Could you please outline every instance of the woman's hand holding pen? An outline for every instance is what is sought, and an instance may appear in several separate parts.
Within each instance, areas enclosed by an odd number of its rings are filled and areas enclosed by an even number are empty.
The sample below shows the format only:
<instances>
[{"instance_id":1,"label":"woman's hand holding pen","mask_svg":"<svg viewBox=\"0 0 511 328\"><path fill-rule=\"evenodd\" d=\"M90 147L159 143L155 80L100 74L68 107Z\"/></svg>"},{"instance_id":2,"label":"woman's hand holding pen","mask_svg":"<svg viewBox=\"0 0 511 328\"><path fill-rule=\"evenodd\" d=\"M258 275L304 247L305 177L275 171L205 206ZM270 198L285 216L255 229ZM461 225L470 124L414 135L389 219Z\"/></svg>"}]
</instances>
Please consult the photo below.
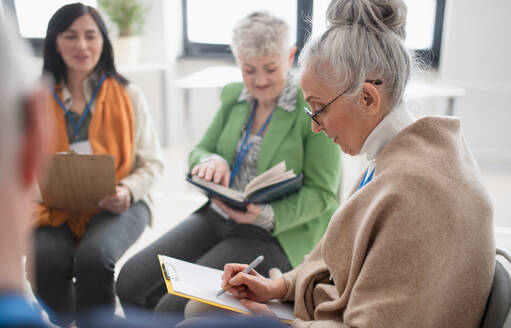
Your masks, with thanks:
<instances>
[{"instance_id":1,"label":"woman's hand holding pen","mask_svg":"<svg viewBox=\"0 0 511 328\"><path fill-rule=\"evenodd\" d=\"M213 159L211 160L197 165L192 168L191 174L199 177L209 181L213 181L215 183L222 183L220 184L228 188L229 184L230 174L230 170L227 164L223 161Z\"/></svg>"},{"instance_id":2,"label":"woman's hand holding pen","mask_svg":"<svg viewBox=\"0 0 511 328\"><path fill-rule=\"evenodd\" d=\"M257 302L266 302L272 299L280 299L286 294L287 288L283 279L283 278L273 280L266 278L253 270L248 273L243 272L247 266L246 264L241 264L232 263L224 265L224 272L222 276L222 287L229 285L233 287L228 291L234 296L239 299L244 299Z\"/></svg>"},{"instance_id":3,"label":"woman's hand holding pen","mask_svg":"<svg viewBox=\"0 0 511 328\"><path fill-rule=\"evenodd\" d=\"M246 208L246 212L238 211L231 208L224 203L218 199L212 197L211 201L215 204L225 213L236 222L240 224L253 224L259 216L262 211L262 205L248 204Z\"/></svg>"}]
</instances>

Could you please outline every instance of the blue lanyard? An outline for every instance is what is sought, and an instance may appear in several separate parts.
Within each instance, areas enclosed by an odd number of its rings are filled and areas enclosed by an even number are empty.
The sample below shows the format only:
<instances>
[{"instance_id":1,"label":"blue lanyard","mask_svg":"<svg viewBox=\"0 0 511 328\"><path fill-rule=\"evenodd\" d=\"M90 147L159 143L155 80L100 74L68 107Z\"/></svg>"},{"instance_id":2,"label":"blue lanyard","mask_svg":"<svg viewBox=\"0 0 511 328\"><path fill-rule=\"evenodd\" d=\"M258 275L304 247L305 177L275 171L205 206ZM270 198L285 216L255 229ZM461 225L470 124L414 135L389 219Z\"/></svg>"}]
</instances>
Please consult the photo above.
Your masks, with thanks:
<instances>
[{"instance_id":1,"label":"blue lanyard","mask_svg":"<svg viewBox=\"0 0 511 328\"><path fill-rule=\"evenodd\" d=\"M73 118L70 112L64 105L62 101L54 89L52 91L55 98L57 102L64 112L66 117L67 117L73 126L75 131L75 140L78 139L79 133L80 128L84 121L90 111L90 106L94 101L101 86L105 78L105 74L103 73L94 91L90 100L87 104L85 110L80 119L77 123Z\"/></svg>"},{"instance_id":2,"label":"blue lanyard","mask_svg":"<svg viewBox=\"0 0 511 328\"><path fill-rule=\"evenodd\" d=\"M372 180L373 175L375 170L375 168L369 173L369 169L370 168L368 168L365 173L364 176L361 181L357 189L358 190L360 189ZM368 172L369 174L369 176L368 177Z\"/></svg>"},{"instance_id":3,"label":"blue lanyard","mask_svg":"<svg viewBox=\"0 0 511 328\"><path fill-rule=\"evenodd\" d=\"M249 120L246 127L246 132L241 145L234 162L230 177L229 186L231 186L233 182L236 175L238 174L245 157L253 143L254 142L248 142L248 137L252 128L254 118L257 105L257 101L255 101L253 106ZM269 123L273 114L273 110L257 133L257 136L260 136L265 129Z\"/></svg>"}]
</instances>

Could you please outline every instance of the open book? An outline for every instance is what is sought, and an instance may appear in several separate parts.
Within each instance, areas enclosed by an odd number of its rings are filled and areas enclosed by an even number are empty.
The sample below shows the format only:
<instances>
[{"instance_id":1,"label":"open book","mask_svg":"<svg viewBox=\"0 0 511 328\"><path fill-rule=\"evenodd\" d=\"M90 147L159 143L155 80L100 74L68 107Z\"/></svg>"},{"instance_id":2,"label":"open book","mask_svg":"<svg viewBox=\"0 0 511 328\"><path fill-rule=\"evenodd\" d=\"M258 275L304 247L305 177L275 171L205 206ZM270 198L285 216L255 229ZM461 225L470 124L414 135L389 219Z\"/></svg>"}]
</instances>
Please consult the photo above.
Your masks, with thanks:
<instances>
[{"instance_id":1,"label":"open book","mask_svg":"<svg viewBox=\"0 0 511 328\"><path fill-rule=\"evenodd\" d=\"M250 311L241 304L238 299L234 298L230 293L225 293L217 297L217 294L221 288L221 278L223 271L161 255L157 255L159 260L168 293L222 308L241 313L250 314ZM294 318L294 309L292 303L285 303L275 300L266 303L278 318L287 323L291 323Z\"/></svg>"},{"instance_id":2,"label":"open book","mask_svg":"<svg viewBox=\"0 0 511 328\"><path fill-rule=\"evenodd\" d=\"M51 208L73 211L88 210L98 209L97 205L99 201L107 195L115 194L115 190L116 180L113 155L89 155L74 153L59 153L54 155L49 155L49 165L46 177L39 182L43 204Z\"/></svg>"},{"instance_id":3,"label":"open book","mask_svg":"<svg viewBox=\"0 0 511 328\"><path fill-rule=\"evenodd\" d=\"M204 179L200 178L196 175L187 177L187 181L191 183L205 191L209 197L213 197L218 198L230 206L236 209L245 209L246 205L250 203L266 203L277 200L297 191L301 188L303 181L303 174L296 175L292 170L286 170L286 166L284 160L280 163L259 175L247 184L244 191L238 191Z\"/></svg>"}]
</instances>

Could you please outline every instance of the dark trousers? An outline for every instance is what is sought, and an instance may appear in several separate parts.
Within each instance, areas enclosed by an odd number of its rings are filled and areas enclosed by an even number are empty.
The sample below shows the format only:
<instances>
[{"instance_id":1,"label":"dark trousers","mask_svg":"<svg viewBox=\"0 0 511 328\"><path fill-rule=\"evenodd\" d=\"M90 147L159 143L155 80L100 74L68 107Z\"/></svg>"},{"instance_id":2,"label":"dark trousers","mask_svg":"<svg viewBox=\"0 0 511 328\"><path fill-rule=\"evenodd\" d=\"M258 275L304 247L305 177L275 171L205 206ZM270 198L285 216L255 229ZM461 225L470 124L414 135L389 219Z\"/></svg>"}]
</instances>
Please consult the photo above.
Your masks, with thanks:
<instances>
[{"instance_id":1,"label":"dark trousers","mask_svg":"<svg viewBox=\"0 0 511 328\"><path fill-rule=\"evenodd\" d=\"M133 244L143 231L149 220L150 212L146 204L141 201L131 206L128 210L118 215L107 211L102 212L94 216L88 224L86 232L78 245L66 223L58 227L40 227L35 231L34 242L35 261L30 259L26 263L34 263L35 282L31 282L35 294L58 316L50 318L55 322L62 322L72 318L75 312L80 313L91 308L100 306L106 311L113 313L115 305L114 274L115 264L129 246Z\"/></svg>"},{"instance_id":2,"label":"dark trousers","mask_svg":"<svg viewBox=\"0 0 511 328\"><path fill-rule=\"evenodd\" d=\"M159 312L175 312L182 315L187 300L167 293L157 257L158 254L164 255L222 270L226 263L249 263L259 255L264 255L265 259L255 270L268 277L268 270L273 267L278 267L284 272L290 270L291 266L285 254L276 239L263 229L249 224L238 224L231 220L226 220L215 212L208 206L204 206L146 248L127 261L120 271L116 285L117 293L123 307L138 307L150 309L154 309Z\"/></svg>"}]
</instances>

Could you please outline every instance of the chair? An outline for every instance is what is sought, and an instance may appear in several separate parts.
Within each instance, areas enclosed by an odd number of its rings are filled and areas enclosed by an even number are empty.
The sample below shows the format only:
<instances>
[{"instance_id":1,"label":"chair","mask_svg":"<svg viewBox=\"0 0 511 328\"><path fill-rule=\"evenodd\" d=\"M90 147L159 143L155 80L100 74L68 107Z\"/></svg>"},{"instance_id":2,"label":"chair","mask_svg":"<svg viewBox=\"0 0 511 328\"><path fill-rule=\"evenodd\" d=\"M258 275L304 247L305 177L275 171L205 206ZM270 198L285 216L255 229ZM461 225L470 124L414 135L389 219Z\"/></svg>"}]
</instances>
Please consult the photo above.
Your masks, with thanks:
<instances>
[{"instance_id":1,"label":"chair","mask_svg":"<svg viewBox=\"0 0 511 328\"><path fill-rule=\"evenodd\" d=\"M493 282L480 328L511 328L511 275L498 260L496 262ZM511 254L507 251L501 248L496 248L496 254L502 256L511 266Z\"/></svg>"}]
</instances>

